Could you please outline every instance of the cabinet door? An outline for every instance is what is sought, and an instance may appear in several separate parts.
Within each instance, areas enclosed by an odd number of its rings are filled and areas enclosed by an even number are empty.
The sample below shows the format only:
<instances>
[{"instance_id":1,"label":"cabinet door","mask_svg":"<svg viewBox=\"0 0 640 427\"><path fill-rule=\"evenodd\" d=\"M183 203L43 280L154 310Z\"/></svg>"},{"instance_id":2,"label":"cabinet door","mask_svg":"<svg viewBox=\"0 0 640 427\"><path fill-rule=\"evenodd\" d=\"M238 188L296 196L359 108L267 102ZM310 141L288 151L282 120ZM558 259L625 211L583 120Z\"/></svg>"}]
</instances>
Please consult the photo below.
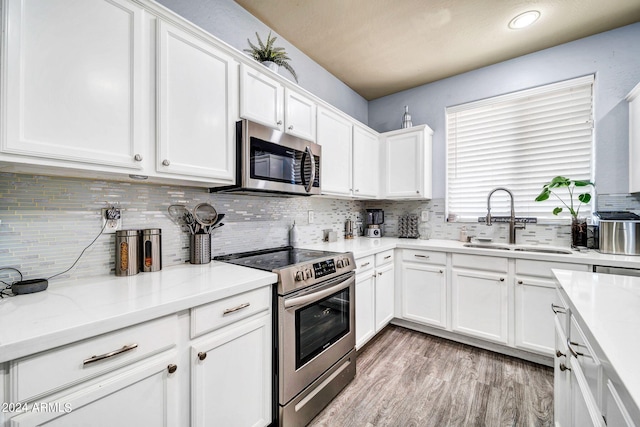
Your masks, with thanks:
<instances>
[{"instance_id":1,"label":"cabinet door","mask_svg":"<svg viewBox=\"0 0 640 427\"><path fill-rule=\"evenodd\" d=\"M237 101L237 64L234 60L203 40L162 21L158 21L158 138L157 171L206 178L226 183L232 183L235 176L235 128Z\"/></svg>"},{"instance_id":2,"label":"cabinet door","mask_svg":"<svg viewBox=\"0 0 640 427\"><path fill-rule=\"evenodd\" d=\"M375 276L372 270L356 274L356 350L360 349L366 342L374 336L376 331L375 312Z\"/></svg>"},{"instance_id":3,"label":"cabinet door","mask_svg":"<svg viewBox=\"0 0 640 427\"><path fill-rule=\"evenodd\" d=\"M570 401L572 426L589 427L593 426L602 427L606 426L593 395L590 392L589 386L580 365L575 358L571 357L570 362L571 399Z\"/></svg>"},{"instance_id":4,"label":"cabinet door","mask_svg":"<svg viewBox=\"0 0 640 427\"><path fill-rule=\"evenodd\" d=\"M386 197L391 198L425 198L423 184L424 164L422 164L424 155L424 132L416 131L386 137L385 142L385 160L386 164L385 175L385 183Z\"/></svg>"},{"instance_id":5,"label":"cabinet door","mask_svg":"<svg viewBox=\"0 0 640 427\"><path fill-rule=\"evenodd\" d=\"M2 105L6 133L0 148L2 152L70 161L122 167L133 170L141 170L141 164L135 160L136 154L143 155L146 123L145 119L149 104L144 95L144 87L149 85L149 78L144 71L150 54L143 44L143 10L133 3L121 0L11 0L6 3L6 56L3 62L5 81Z\"/></svg>"},{"instance_id":6,"label":"cabinet door","mask_svg":"<svg viewBox=\"0 0 640 427\"><path fill-rule=\"evenodd\" d=\"M384 267L376 269L376 284L375 307L375 312L376 332L380 331L385 326L391 321L394 315L394 268L393 263Z\"/></svg>"},{"instance_id":7,"label":"cabinet door","mask_svg":"<svg viewBox=\"0 0 640 427\"><path fill-rule=\"evenodd\" d=\"M316 139L316 104L309 99L287 88L285 90L285 132L300 138L314 142Z\"/></svg>"},{"instance_id":8,"label":"cabinet door","mask_svg":"<svg viewBox=\"0 0 640 427\"><path fill-rule=\"evenodd\" d=\"M556 295L555 284L552 280L538 279L516 275L515 284L515 346L551 356L554 352L554 316L551 306L555 301Z\"/></svg>"},{"instance_id":9,"label":"cabinet door","mask_svg":"<svg viewBox=\"0 0 640 427\"><path fill-rule=\"evenodd\" d=\"M452 326L453 330L504 344L508 342L508 314L506 273L479 272L453 268L452 273Z\"/></svg>"},{"instance_id":10,"label":"cabinet door","mask_svg":"<svg viewBox=\"0 0 640 427\"><path fill-rule=\"evenodd\" d=\"M568 365L568 356L567 339L560 324L560 320L556 318L554 321L555 341L555 350L558 351L554 355L554 421L556 427L567 427L571 426L571 412L570 408L571 394L571 384L570 371L567 369Z\"/></svg>"},{"instance_id":11,"label":"cabinet door","mask_svg":"<svg viewBox=\"0 0 640 427\"><path fill-rule=\"evenodd\" d=\"M280 131L284 130L283 117L283 110L284 88L280 83L255 69L244 64L240 64L240 116L244 118Z\"/></svg>"},{"instance_id":12,"label":"cabinet door","mask_svg":"<svg viewBox=\"0 0 640 427\"><path fill-rule=\"evenodd\" d=\"M403 318L434 326L447 328L447 302L446 267L405 263L402 269L402 314Z\"/></svg>"},{"instance_id":13,"label":"cabinet door","mask_svg":"<svg viewBox=\"0 0 640 427\"><path fill-rule=\"evenodd\" d=\"M640 84L637 84L627 97L629 103L629 193L635 193L640 192L640 170L637 166L640 161Z\"/></svg>"},{"instance_id":14,"label":"cabinet door","mask_svg":"<svg viewBox=\"0 0 640 427\"><path fill-rule=\"evenodd\" d=\"M197 426L265 426L271 424L272 363L271 316L267 315L259 318L228 326L200 341L191 348L192 368L192 425Z\"/></svg>"},{"instance_id":15,"label":"cabinet door","mask_svg":"<svg viewBox=\"0 0 640 427\"><path fill-rule=\"evenodd\" d=\"M165 426L169 427L179 425L178 379L180 375L188 375L188 367L178 367L174 373L169 373L169 368L176 359L175 351L155 356L138 364L135 368L122 370L117 373L92 382L87 386L75 387L71 393L44 399L46 407L38 407L39 411L33 410L33 405L40 405L42 400L29 405L29 411L12 418L11 425L15 427L33 427L45 424L49 426L92 426L101 427L124 426Z\"/></svg>"},{"instance_id":16,"label":"cabinet door","mask_svg":"<svg viewBox=\"0 0 640 427\"><path fill-rule=\"evenodd\" d=\"M323 108L318 108L318 120L317 143L322 146L321 174L321 188L323 194L329 194L349 196L352 194L351 188L352 170L352 124L348 119Z\"/></svg>"},{"instance_id":17,"label":"cabinet door","mask_svg":"<svg viewBox=\"0 0 640 427\"><path fill-rule=\"evenodd\" d=\"M376 198L379 194L380 171L379 156L379 140L378 136L358 126L353 126L353 195L357 197Z\"/></svg>"}]
</instances>

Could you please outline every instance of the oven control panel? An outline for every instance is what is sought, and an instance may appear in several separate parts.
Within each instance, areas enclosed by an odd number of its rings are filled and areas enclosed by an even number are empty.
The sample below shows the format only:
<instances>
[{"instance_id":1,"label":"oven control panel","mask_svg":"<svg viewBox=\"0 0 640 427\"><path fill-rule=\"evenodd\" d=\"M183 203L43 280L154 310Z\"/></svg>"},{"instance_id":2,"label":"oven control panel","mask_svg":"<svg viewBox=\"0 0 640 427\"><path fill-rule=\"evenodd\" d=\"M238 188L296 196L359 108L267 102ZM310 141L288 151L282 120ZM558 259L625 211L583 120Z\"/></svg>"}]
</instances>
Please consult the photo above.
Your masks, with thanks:
<instances>
[{"instance_id":1,"label":"oven control panel","mask_svg":"<svg viewBox=\"0 0 640 427\"><path fill-rule=\"evenodd\" d=\"M328 275L336 273L336 265L333 259L329 259L313 264L313 269L316 280L317 279L321 278Z\"/></svg>"},{"instance_id":2,"label":"oven control panel","mask_svg":"<svg viewBox=\"0 0 640 427\"><path fill-rule=\"evenodd\" d=\"M336 273L340 269L348 268L351 264L351 261L349 257L344 258L330 259L308 265L303 266L294 273L294 280L297 282L302 282L311 279L319 279Z\"/></svg>"}]
</instances>

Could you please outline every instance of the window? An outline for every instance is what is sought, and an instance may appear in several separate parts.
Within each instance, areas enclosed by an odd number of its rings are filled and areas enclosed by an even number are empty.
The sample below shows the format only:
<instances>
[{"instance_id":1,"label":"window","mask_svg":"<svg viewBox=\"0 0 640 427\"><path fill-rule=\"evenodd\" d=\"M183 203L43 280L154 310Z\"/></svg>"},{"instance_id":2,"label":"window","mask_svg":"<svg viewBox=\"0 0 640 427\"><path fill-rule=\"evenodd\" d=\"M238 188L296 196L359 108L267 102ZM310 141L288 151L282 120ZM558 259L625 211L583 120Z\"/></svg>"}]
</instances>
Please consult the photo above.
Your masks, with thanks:
<instances>
[{"instance_id":1,"label":"window","mask_svg":"<svg viewBox=\"0 0 640 427\"><path fill-rule=\"evenodd\" d=\"M536 217L543 221L569 217L566 210L557 217L552 214L553 207L562 206L553 196L546 202L533 201L546 183L558 174L573 179L591 180L592 176L593 117L593 91L594 75L584 77L448 108L446 109L447 141L447 214L463 221L477 221L479 216L486 216L488 192L497 187L506 187L514 193L516 216ZM492 198L492 215L509 215L510 209L506 192L498 192ZM582 205L580 212L581 217L590 215L590 206Z\"/></svg>"}]
</instances>

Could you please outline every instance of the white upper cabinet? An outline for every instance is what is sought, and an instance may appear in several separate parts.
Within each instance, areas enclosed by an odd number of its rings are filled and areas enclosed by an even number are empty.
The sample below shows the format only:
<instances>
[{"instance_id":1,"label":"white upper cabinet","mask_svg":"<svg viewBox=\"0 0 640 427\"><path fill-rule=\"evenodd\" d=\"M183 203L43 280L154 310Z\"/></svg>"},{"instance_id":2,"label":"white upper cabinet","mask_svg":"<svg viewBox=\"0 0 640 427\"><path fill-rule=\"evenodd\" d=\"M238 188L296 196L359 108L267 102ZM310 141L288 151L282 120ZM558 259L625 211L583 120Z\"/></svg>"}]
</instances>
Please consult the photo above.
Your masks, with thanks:
<instances>
[{"instance_id":1,"label":"white upper cabinet","mask_svg":"<svg viewBox=\"0 0 640 427\"><path fill-rule=\"evenodd\" d=\"M635 193L640 192L640 170L637 166L640 161L640 83L634 87L627 97L629 104L629 193Z\"/></svg>"},{"instance_id":2,"label":"white upper cabinet","mask_svg":"<svg viewBox=\"0 0 640 427\"><path fill-rule=\"evenodd\" d=\"M255 69L242 63L240 66L240 116L244 118L280 131L284 131L284 115L283 111L284 89L282 85L274 79Z\"/></svg>"},{"instance_id":3,"label":"white upper cabinet","mask_svg":"<svg viewBox=\"0 0 640 427\"><path fill-rule=\"evenodd\" d=\"M432 195L432 139L433 131L426 125L413 127L383 134L384 142L383 156L384 162L383 197L389 199L430 199Z\"/></svg>"},{"instance_id":4,"label":"white upper cabinet","mask_svg":"<svg viewBox=\"0 0 640 427\"><path fill-rule=\"evenodd\" d=\"M355 197L370 198L374 198L378 197L379 193L380 172L379 139L378 135L358 125L353 125L353 194Z\"/></svg>"},{"instance_id":5,"label":"white upper cabinet","mask_svg":"<svg viewBox=\"0 0 640 427\"><path fill-rule=\"evenodd\" d=\"M317 143L322 146L321 169L321 183L322 193L343 196L351 196L352 192L352 122L345 117L319 106L317 118L318 122L317 137Z\"/></svg>"},{"instance_id":6,"label":"white upper cabinet","mask_svg":"<svg viewBox=\"0 0 640 427\"><path fill-rule=\"evenodd\" d=\"M3 73L5 81L2 102L4 132L2 136L1 151L9 154L120 167L136 170L141 170L141 151L144 147L145 111L149 106L144 96L144 86L149 84L148 75L144 75L144 64L150 53L143 46L143 10L136 4L120 0L88 0L71 2L63 0L8 0L5 13Z\"/></svg>"},{"instance_id":7,"label":"white upper cabinet","mask_svg":"<svg viewBox=\"0 0 640 427\"><path fill-rule=\"evenodd\" d=\"M314 142L316 139L316 104L308 98L286 87L285 92L285 132L297 137Z\"/></svg>"},{"instance_id":8,"label":"white upper cabinet","mask_svg":"<svg viewBox=\"0 0 640 427\"><path fill-rule=\"evenodd\" d=\"M158 20L157 84L158 102L156 170L161 173L178 174L209 178L222 182L232 183L235 176L235 123L237 119L237 62L230 56L223 53L212 45L197 37L168 23Z\"/></svg>"}]
</instances>

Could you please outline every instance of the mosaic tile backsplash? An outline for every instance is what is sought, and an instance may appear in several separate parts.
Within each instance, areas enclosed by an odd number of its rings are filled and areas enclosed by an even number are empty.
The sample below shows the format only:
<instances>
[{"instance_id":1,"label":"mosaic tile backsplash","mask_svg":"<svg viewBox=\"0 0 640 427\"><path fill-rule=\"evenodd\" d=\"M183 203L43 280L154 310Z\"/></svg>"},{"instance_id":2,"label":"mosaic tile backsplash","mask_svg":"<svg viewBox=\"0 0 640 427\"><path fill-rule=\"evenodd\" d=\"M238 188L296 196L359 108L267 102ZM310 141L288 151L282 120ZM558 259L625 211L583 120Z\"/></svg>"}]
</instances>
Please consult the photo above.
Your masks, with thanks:
<instances>
[{"instance_id":1,"label":"mosaic tile backsplash","mask_svg":"<svg viewBox=\"0 0 640 427\"><path fill-rule=\"evenodd\" d=\"M358 201L311 197L277 197L209 194L205 189L188 187L131 183L0 173L0 267L16 267L22 271L26 279L51 276L67 269L83 250L98 234L102 226L101 211L109 203L117 203L123 212L123 229L162 228L163 266L181 264L189 260L189 237L169 217L167 209L170 204L183 204L192 207L201 202L209 202L221 213L225 213L224 226L213 232L211 253L215 255L288 245L288 229L295 220L298 227L301 245L320 243L327 228L334 231L343 239L345 219L362 220L366 208L381 208L385 210L385 223L387 236L396 236L398 217L405 214L419 214L428 210L432 239L458 239L460 229L464 224L469 235L490 237L499 242L507 241L507 224L488 226L478 224L445 223L444 218L444 198L424 202L412 201ZM115 256L115 234L102 234L70 272L58 277L55 282L113 273ZM518 243L569 246L570 232L568 225L528 225L526 230L518 232ZM640 213L640 197L632 195L598 195L598 203L601 210L630 210ZM9 282L17 279L12 273L0 271L0 280ZM308 210L314 211L314 223L308 224Z\"/></svg>"}]
</instances>

